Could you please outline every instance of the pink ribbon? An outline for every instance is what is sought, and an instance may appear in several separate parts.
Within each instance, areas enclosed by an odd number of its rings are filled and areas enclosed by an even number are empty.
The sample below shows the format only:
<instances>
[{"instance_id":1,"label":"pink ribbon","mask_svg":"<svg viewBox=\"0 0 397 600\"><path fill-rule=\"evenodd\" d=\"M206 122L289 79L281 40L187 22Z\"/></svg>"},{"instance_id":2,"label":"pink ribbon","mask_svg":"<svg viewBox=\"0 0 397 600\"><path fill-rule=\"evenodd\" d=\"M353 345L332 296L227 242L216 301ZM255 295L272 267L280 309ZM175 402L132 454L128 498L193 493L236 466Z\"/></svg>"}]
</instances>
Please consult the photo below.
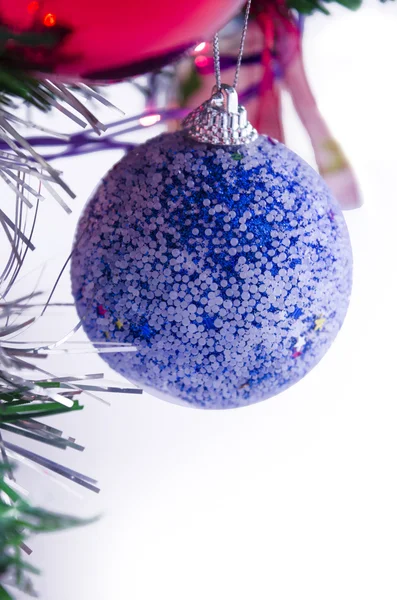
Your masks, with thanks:
<instances>
[{"instance_id":1,"label":"pink ribbon","mask_svg":"<svg viewBox=\"0 0 397 600\"><path fill-rule=\"evenodd\" d=\"M298 22L281 0L270 4L262 0L257 4L262 4L256 17L265 39L265 47L263 53L264 72L260 90L257 115L253 116L261 133L268 133L283 142L282 131L280 136L274 135L273 131L280 128L280 118L279 85L281 84L290 94L296 111L310 138L319 171L330 188L342 209L354 209L361 205L359 189L352 169L340 146L333 136L319 110L309 84L304 67L302 51L301 34Z\"/></svg>"}]
</instances>

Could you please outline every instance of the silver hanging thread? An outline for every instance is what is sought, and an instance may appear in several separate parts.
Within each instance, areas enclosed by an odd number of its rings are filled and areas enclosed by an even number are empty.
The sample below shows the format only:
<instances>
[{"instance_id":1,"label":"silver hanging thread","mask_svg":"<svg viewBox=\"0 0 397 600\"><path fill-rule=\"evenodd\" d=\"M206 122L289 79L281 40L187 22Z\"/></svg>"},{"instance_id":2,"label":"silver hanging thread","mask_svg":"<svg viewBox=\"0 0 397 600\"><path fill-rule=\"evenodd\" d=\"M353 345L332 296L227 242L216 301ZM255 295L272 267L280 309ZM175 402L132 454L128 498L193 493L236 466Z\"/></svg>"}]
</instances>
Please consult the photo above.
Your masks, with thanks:
<instances>
[{"instance_id":1,"label":"silver hanging thread","mask_svg":"<svg viewBox=\"0 0 397 600\"><path fill-rule=\"evenodd\" d=\"M246 9L233 86L221 83L220 53L219 44L219 36L216 32L213 41L213 49L215 78L216 84L213 89L211 98L205 102L186 117L182 125L188 137L202 143L208 143L216 145L237 146L249 144L258 137L258 133L248 121L246 109L238 104L237 87L247 32L251 0L248 0Z\"/></svg>"}]
</instances>

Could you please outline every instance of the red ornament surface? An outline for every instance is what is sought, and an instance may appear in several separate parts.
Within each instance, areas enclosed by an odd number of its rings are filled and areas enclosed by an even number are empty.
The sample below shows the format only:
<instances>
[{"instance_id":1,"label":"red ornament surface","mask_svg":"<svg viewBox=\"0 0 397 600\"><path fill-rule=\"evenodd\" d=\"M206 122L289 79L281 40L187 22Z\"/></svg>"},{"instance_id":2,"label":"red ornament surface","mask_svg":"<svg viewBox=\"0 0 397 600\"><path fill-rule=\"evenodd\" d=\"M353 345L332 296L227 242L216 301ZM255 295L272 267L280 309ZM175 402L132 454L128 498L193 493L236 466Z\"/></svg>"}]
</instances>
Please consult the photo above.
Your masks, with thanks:
<instances>
[{"instance_id":1,"label":"red ornament surface","mask_svg":"<svg viewBox=\"0 0 397 600\"><path fill-rule=\"evenodd\" d=\"M209 38L237 12L245 0L51 0L0 0L0 24L18 32L58 30L64 33L62 40L54 49L41 48L40 52L28 53L28 66L47 72L73 76L82 76L105 80L137 74L165 64L195 44Z\"/></svg>"}]
</instances>

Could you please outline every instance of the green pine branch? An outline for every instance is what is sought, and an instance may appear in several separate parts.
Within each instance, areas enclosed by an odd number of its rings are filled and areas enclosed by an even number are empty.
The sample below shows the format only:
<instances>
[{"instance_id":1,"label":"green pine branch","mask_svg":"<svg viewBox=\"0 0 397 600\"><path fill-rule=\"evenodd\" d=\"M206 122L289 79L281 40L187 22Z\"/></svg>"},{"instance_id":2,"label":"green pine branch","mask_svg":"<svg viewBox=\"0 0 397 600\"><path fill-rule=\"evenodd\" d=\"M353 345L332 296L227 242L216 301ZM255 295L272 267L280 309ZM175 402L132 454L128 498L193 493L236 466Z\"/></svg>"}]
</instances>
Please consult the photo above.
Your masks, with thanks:
<instances>
[{"instance_id":1,"label":"green pine branch","mask_svg":"<svg viewBox=\"0 0 397 600\"><path fill-rule=\"evenodd\" d=\"M301 14L306 15L310 15L317 11L319 11L325 14L329 15L330 13L326 6L324 6L334 2L339 4L350 10L357 10L362 5L362 0L287 0L288 7L295 10Z\"/></svg>"},{"instance_id":2,"label":"green pine branch","mask_svg":"<svg viewBox=\"0 0 397 600\"><path fill-rule=\"evenodd\" d=\"M65 34L65 30L54 29L37 32L25 32L17 33L0 24L0 105L10 106L15 98L20 99L44 111L50 110L52 97L47 90L43 93L40 80L27 71L25 59L20 54L21 47L32 49L41 47L48 48L55 48L59 43Z\"/></svg>"},{"instance_id":3,"label":"green pine branch","mask_svg":"<svg viewBox=\"0 0 397 600\"><path fill-rule=\"evenodd\" d=\"M86 520L50 511L34 506L13 489L12 484L8 482L7 477L12 477L14 466L8 463L4 455L0 453L0 600L13 600L12 594L1 581L5 576L10 590L14 588L31 595L35 595L29 575L40 573L37 569L23 559L23 546L31 535L58 531L90 523L94 519ZM72 440L63 437L58 430L47 427L44 434L40 428L29 428L28 424L42 425L36 418L51 416L62 413L78 411L83 408L76 399L70 408L50 399L35 395L30 388L21 386L16 388L0 388L0 430L10 431L60 448L77 447ZM73 395L73 391L63 389L59 381L37 381L36 386L44 389L56 389L60 394Z\"/></svg>"},{"instance_id":4,"label":"green pine branch","mask_svg":"<svg viewBox=\"0 0 397 600\"><path fill-rule=\"evenodd\" d=\"M22 559L22 546L32 534L54 532L91 523L96 519L81 519L71 516L57 513L33 506L19 495L5 480L10 471L10 466L0 462L0 578L6 576L12 586L28 594L34 594L29 574L39 574L38 570ZM0 582L0 600L12 600L12 596Z\"/></svg>"}]
</instances>

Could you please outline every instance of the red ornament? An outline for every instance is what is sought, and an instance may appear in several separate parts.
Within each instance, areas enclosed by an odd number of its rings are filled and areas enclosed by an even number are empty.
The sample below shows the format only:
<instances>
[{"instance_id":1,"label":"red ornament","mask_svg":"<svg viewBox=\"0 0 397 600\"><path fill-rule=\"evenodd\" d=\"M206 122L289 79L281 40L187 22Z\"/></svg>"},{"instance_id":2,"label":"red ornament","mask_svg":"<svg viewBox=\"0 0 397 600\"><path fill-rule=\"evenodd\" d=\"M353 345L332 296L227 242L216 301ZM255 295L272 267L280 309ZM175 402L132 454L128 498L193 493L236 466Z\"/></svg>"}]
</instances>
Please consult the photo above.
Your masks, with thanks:
<instances>
[{"instance_id":1,"label":"red ornament","mask_svg":"<svg viewBox=\"0 0 397 600\"><path fill-rule=\"evenodd\" d=\"M39 2L36 0L30 1L27 7L28 12L32 14L32 13L36 12L39 8Z\"/></svg>"},{"instance_id":2,"label":"red ornament","mask_svg":"<svg viewBox=\"0 0 397 600\"><path fill-rule=\"evenodd\" d=\"M234 15L243 4L245 0L145 0L113 0L108 2L95 0L40 0L36 1L20 0L0 0L0 24L18 32L24 31L59 30L62 34L60 43L54 48L41 48L37 54L28 53L28 67L45 72L71 76L82 76L100 80L117 79L151 70L164 64L177 57L187 49L209 38Z\"/></svg>"}]
</instances>

